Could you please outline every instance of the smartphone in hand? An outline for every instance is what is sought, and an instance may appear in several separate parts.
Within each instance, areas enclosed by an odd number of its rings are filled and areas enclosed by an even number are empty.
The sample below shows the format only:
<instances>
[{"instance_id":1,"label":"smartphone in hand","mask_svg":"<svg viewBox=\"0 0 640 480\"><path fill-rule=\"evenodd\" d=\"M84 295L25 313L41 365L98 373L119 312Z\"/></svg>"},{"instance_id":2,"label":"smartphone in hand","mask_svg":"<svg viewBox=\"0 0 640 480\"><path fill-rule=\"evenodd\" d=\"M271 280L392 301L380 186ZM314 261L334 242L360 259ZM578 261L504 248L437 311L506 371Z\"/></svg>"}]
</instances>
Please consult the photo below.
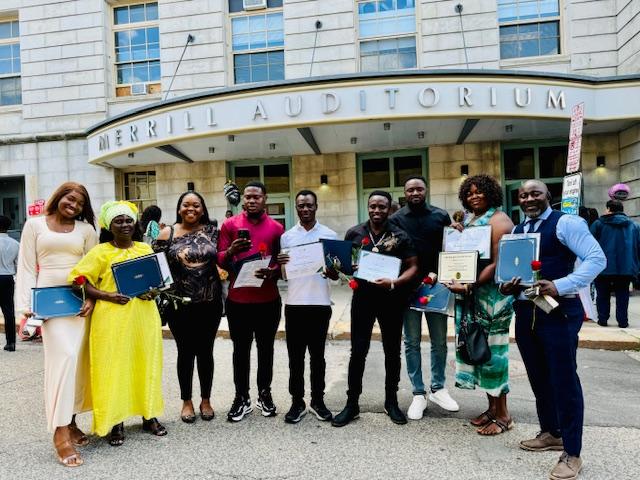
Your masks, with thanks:
<instances>
[{"instance_id":1,"label":"smartphone in hand","mask_svg":"<svg viewBox=\"0 0 640 480\"><path fill-rule=\"evenodd\" d=\"M240 228L242 229L238 229L238 237L239 239L250 240L250 232L248 229Z\"/></svg>"}]
</instances>

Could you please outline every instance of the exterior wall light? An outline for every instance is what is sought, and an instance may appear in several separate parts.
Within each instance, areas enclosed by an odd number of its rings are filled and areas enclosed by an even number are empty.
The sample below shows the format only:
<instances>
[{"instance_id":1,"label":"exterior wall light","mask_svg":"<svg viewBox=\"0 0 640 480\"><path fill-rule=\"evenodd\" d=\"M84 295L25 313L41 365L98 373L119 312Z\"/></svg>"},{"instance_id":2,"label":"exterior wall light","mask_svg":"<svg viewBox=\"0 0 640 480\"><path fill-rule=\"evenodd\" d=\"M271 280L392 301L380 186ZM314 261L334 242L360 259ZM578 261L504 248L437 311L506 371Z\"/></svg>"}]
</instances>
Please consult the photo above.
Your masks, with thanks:
<instances>
[{"instance_id":1,"label":"exterior wall light","mask_svg":"<svg viewBox=\"0 0 640 480\"><path fill-rule=\"evenodd\" d=\"M214 154L215 152L215 147L209 147L208 150L210 154Z\"/></svg>"},{"instance_id":2,"label":"exterior wall light","mask_svg":"<svg viewBox=\"0 0 640 480\"><path fill-rule=\"evenodd\" d=\"M235 140L235 135L228 135L228 141L230 142L234 142Z\"/></svg>"},{"instance_id":3,"label":"exterior wall light","mask_svg":"<svg viewBox=\"0 0 640 480\"><path fill-rule=\"evenodd\" d=\"M469 166L466 164L462 165L461 164L460 171L461 176L465 177L469 175Z\"/></svg>"},{"instance_id":4,"label":"exterior wall light","mask_svg":"<svg viewBox=\"0 0 640 480\"><path fill-rule=\"evenodd\" d=\"M328 185L328 175L326 174L322 174L321 173L320 180L321 185L325 186Z\"/></svg>"},{"instance_id":5,"label":"exterior wall light","mask_svg":"<svg viewBox=\"0 0 640 480\"><path fill-rule=\"evenodd\" d=\"M269 145L269 149L271 150L275 150L276 148L276 144L274 143L270 143Z\"/></svg>"},{"instance_id":6,"label":"exterior wall light","mask_svg":"<svg viewBox=\"0 0 640 480\"><path fill-rule=\"evenodd\" d=\"M133 152L129 152L128 154L128 158L133 158L135 157L135 153Z\"/></svg>"},{"instance_id":7,"label":"exterior wall light","mask_svg":"<svg viewBox=\"0 0 640 480\"><path fill-rule=\"evenodd\" d=\"M513 131L513 126L512 124L508 124L504 126L505 132L510 133Z\"/></svg>"},{"instance_id":8,"label":"exterior wall light","mask_svg":"<svg viewBox=\"0 0 640 480\"><path fill-rule=\"evenodd\" d=\"M424 139L425 135L425 132L423 131L418 131L417 134L417 138L420 139Z\"/></svg>"},{"instance_id":9,"label":"exterior wall light","mask_svg":"<svg viewBox=\"0 0 640 480\"><path fill-rule=\"evenodd\" d=\"M383 125L383 127L385 131L389 131L391 128L391 124L389 122L385 122Z\"/></svg>"},{"instance_id":10,"label":"exterior wall light","mask_svg":"<svg viewBox=\"0 0 640 480\"><path fill-rule=\"evenodd\" d=\"M602 168L606 167L606 157L603 155L599 155L596 159L596 165L598 168L602 167Z\"/></svg>"},{"instance_id":11,"label":"exterior wall light","mask_svg":"<svg viewBox=\"0 0 640 480\"><path fill-rule=\"evenodd\" d=\"M350 139L350 143L353 145L357 144L357 137L351 137Z\"/></svg>"}]
</instances>

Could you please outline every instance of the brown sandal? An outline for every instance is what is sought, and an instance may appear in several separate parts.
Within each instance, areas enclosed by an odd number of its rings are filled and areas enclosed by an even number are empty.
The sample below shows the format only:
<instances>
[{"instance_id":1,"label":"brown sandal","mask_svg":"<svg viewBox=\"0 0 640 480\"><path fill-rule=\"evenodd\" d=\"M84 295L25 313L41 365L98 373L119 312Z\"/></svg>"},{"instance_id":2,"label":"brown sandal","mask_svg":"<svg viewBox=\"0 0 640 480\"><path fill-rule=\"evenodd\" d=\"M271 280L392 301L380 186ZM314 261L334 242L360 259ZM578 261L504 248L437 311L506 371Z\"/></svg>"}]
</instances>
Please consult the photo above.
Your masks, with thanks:
<instances>
[{"instance_id":1,"label":"brown sandal","mask_svg":"<svg viewBox=\"0 0 640 480\"><path fill-rule=\"evenodd\" d=\"M87 435L78 428L76 424L70 424L69 427L71 435L71 441L75 447L83 447L89 444L89 439Z\"/></svg>"},{"instance_id":2,"label":"brown sandal","mask_svg":"<svg viewBox=\"0 0 640 480\"><path fill-rule=\"evenodd\" d=\"M488 423L483 427L478 429L477 432L479 435L486 436L493 436L501 434L513 429L515 424L512 418L506 424L500 420L494 418ZM483 433L490 425L496 425L498 428L498 430L492 433Z\"/></svg>"},{"instance_id":3,"label":"brown sandal","mask_svg":"<svg viewBox=\"0 0 640 480\"><path fill-rule=\"evenodd\" d=\"M70 440L65 440L61 442L54 445L57 455L58 461L63 465L70 468L77 467L83 465L83 461L78 451L74 447ZM71 462L72 460L76 460L72 463Z\"/></svg>"},{"instance_id":4,"label":"brown sandal","mask_svg":"<svg viewBox=\"0 0 640 480\"><path fill-rule=\"evenodd\" d=\"M492 415L489 410L487 410L474 419L470 420L470 424L475 427L480 428L482 428L493 421L494 419L493 413ZM483 419L479 421L475 421L478 419Z\"/></svg>"}]
</instances>

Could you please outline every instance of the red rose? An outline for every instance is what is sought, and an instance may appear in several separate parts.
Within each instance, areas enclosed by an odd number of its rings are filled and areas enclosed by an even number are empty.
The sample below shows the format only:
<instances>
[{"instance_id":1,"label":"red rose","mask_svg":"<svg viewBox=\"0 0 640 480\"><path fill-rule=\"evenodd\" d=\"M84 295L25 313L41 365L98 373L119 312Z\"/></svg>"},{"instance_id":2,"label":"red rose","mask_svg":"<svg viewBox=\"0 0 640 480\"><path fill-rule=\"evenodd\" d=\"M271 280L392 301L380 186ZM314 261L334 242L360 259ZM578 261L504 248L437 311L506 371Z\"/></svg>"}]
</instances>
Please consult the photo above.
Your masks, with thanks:
<instances>
[{"instance_id":1,"label":"red rose","mask_svg":"<svg viewBox=\"0 0 640 480\"><path fill-rule=\"evenodd\" d=\"M352 290L356 290L358 287L359 286L357 280L353 279L352 278L349 282L349 286Z\"/></svg>"},{"instance_id":2,"label":"red rose","mask_svg":"<svg viewBox=\"0 0 640 480\"><path fill-rule=\"evenodd\" d=\"M266 243L262 242L260 242L258 246L258 250L261 255L265 255L267 252L268 247L267 247Z\"/></svg>"},{"instance_id":3,"label":"red rose","mask_svg":"<svg viewBox=\"0 0 640 480\"><path fill-rule=\"evenodd\" d=\"M365 237L363 239L362 237L361 244L362 246L366 246L370 244L370 242L369 238Z\"/></svg>"},{"instance_id":4,"label":"red rose","mask_svg":"<svg viewBox=\"0 0 640 480\"><path fill-rule=\"evenodd\" d=\"M533 271L537 271L541 270L542 264L542 262L537 260L533 260L531 263L531 267Z\"/></svg>"},{"instance_id":5,"label":"red rose","mask_svg":"<svg viewBox=\"0 0 640 480\"><path fill-rule=\"evenodd\" d=\"M419 303L423 305L425 305L429 303L429 298L426 296L421 296L419 299Z\"/></svg>"},{"instance_id":6,"label":"red rose","mask_svg":"<svg viewBox=\"0 0 640 480\"><path fill-rule=\"evenodd\" d=\"M79 285L81 286L85 284L87 280L85 276L81 275L79 276L77 276L73 281L74 284Z\"/></svg>"},{"instance_id":7,"label":"red rose","mask_svg":"<svg viewBox=\"0 0 640 480\"><path fill-rule=\"evenodd\" d=\"M425 276L423 279L423 283L426 285L433 285L433 278L429 276Z\"/></svg>"}]
</instances>

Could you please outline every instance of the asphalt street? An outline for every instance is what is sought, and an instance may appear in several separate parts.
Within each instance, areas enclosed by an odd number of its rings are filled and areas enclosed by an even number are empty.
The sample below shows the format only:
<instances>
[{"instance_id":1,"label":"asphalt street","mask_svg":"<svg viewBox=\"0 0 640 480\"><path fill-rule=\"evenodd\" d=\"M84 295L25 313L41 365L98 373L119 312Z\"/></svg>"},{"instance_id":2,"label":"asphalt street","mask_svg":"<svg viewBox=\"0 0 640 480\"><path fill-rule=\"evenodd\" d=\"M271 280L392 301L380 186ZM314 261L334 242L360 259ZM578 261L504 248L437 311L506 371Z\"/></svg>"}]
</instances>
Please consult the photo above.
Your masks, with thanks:
<instances>
[{"instance_id":1,"label":"asphalt street","mask_svg":"<svg viewBox=\"0 0 640 480\"><path fill-rule=\"evenodd\" d=\"M273 395L280 412L276 418L263 418L257 410L237 425L226 421L226 412L233 398L230 340L216 339L213 402L217 417L211 422L198 421L190 426L179 420L180 399L175 369L176 350L173 340L164 340L165 369L164 374L165 414L161 419L170 431L168 437L156 438L142 431L139 418L126 421L126 445L114 449L104 439L91 437L91 444L81 450L86 465L75 469L64 468L56 462L50 436L46 431L42 395L43 373L42 344L19 343L17 353L0 352L0 479L62 478L67 479L178 479L397 479L546 479L558 453L530 453L518 449L519 440L533 436L537 431L534 400L516 347L512 345L510 409L517 425L512 431L492 438L480 437L466 420L484 410L486 401L479 391L461 391L452 387L453 368L451 346L447 376L449 389L461 406L460 412L451 415L430 404L424 419L401 426L393 425L383 412L384 364L381 344L373 341L365 376L360 419L343 428L335 428L308 415L297 425L284 424L283 417L289 406L287 357L285 341L277 340ZM640 442L640 353L579 350L579 368L586 399L583 479L638 479L640 475L637 453ZM327 343L327 404L335 413L344 406L349 345L348 341L336 341ZM411 403L411 388L403 370L399 398L403 410ZM79 415L79 427L89 430L90 414ZM429 356L425 348L423 355L427 379ZM251 378L255 378L255 356Z\"/></svg>"}]
</instances>

